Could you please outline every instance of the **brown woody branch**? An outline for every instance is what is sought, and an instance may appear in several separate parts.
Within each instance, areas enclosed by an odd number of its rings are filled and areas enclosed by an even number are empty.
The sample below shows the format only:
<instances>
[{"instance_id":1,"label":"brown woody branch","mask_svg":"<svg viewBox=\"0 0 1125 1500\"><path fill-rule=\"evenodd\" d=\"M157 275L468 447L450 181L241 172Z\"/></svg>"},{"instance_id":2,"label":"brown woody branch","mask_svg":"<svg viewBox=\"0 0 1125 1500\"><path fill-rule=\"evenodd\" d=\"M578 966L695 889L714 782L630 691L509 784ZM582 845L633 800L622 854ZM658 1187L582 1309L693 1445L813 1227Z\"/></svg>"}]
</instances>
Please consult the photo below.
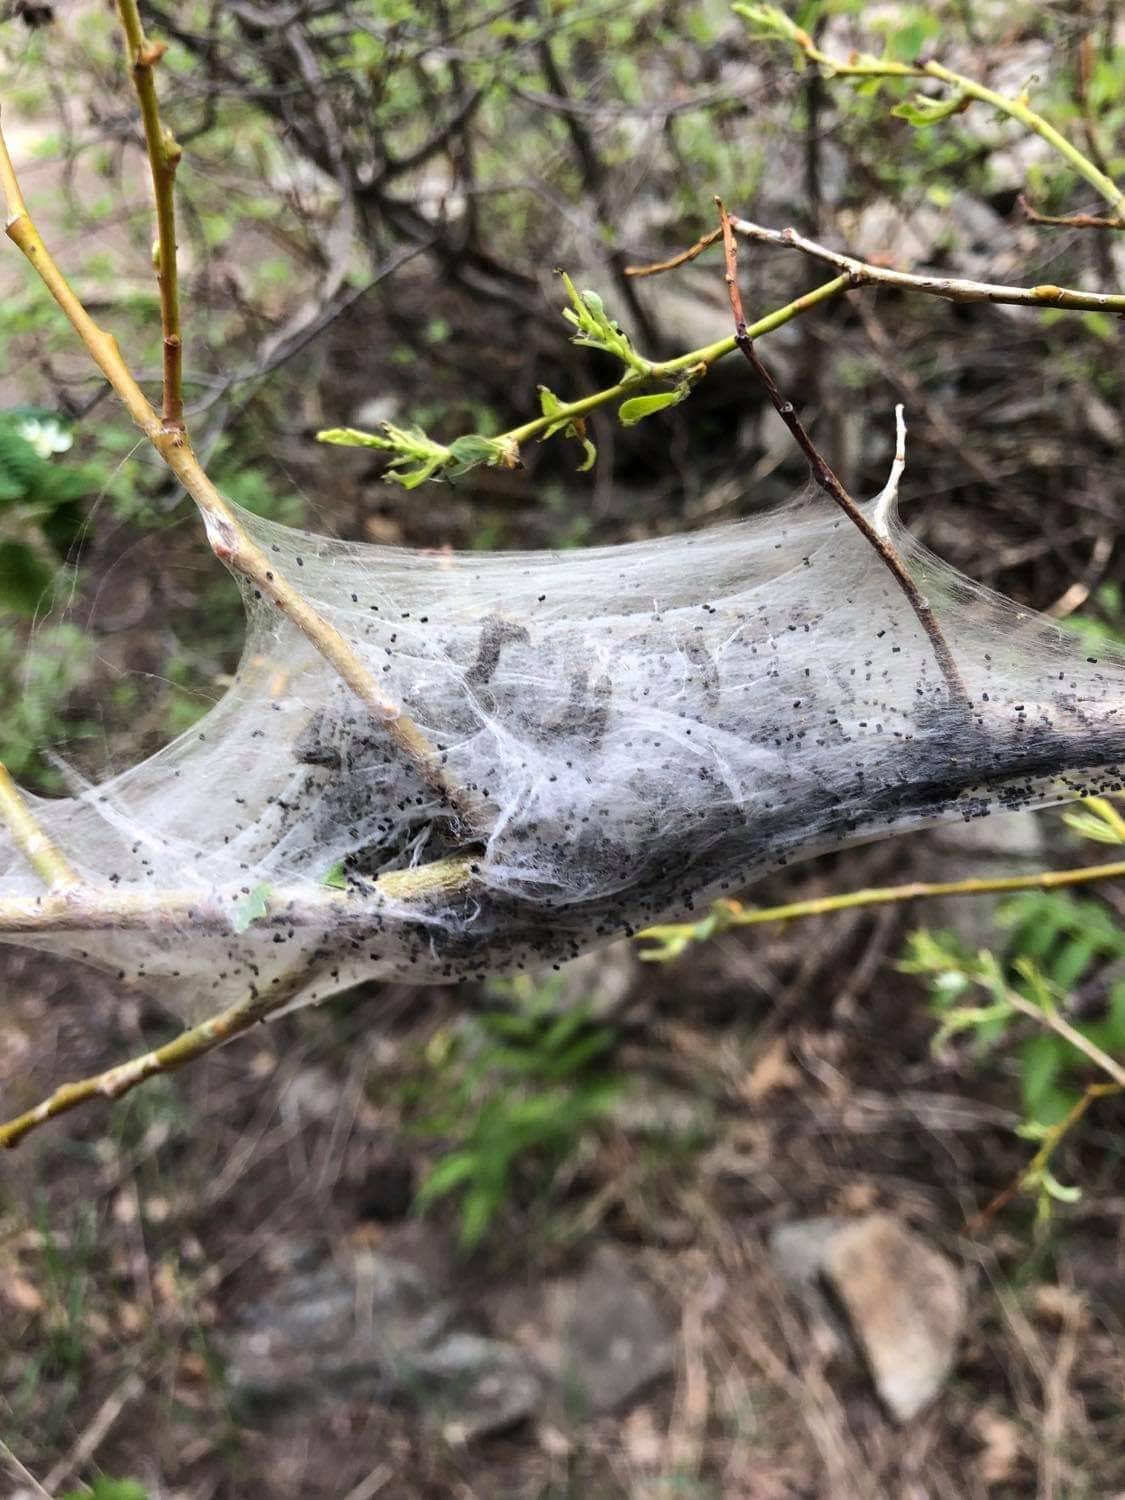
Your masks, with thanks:
<instances>
[{"instance_id":1,"label":"brown woody branch","mask_svg":"<svg viewBox=\"0 0 1125 1500\"><path fill-rule=\"evenodd\" d=\"M1075 311L1100 311L1125 316L1125 295L1094 293L1047 284L1025 287L979 282L968 279L909 273L870 263L832 249L802 235L792 228L772 229L736 216L730 216L732 231L746 239L801 252L850 276L852 286L881 285L933 296L953 302L1066 308ZM701 237L693 246L666 260L647 265L627 267L627 273L633 277L659 274L691 261L722 237L721 228Z\"/></svg>"},{"instance_id":2,"label":"brown woody branch","mask_svg":"<svg viewBox=\"0 0 1125 1500\"><path fill-rule=\"evenodd\" d=\"M737 277L737 247L731 220L721 200L717 199L726 265L725 278L736 328L735 341L764 388L770 400L808 462L813 479L874 548L902 590L930 642L951 699L967 714L971 712L970 699L958 666L929 602L924 598L891 541L871 523L814 444L790 401L785 398L759 357L747 329Z\"/></svg>"}]
</instances>

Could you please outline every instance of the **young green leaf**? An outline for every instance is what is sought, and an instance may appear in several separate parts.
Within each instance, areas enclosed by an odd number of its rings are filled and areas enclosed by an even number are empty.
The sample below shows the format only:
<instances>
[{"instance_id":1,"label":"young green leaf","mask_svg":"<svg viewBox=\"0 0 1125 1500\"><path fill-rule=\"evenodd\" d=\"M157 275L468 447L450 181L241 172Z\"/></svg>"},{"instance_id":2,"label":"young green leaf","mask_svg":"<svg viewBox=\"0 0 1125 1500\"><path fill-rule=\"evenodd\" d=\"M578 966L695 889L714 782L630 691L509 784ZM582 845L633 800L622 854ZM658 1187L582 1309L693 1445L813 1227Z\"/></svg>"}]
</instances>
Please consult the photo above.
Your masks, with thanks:
<instances>
[{"instance_id":1,"label":"young green leaf","mask_svg":"<svg viewBox=\"0 0 1125 1500\"><path fill-rule=\"evenodd\" d=\"M648 362L636 353L628 337L616 322L607 315L601 297L595 292L588 290L579 292L568 275L563 271L562 276L572 306L563 310L563 317L577 329L572 341L578 345L600 350L621 360L627 368L638 373L648 373Z\"/></svg>"},{"instance_id":2,"label":"young green leaf","mask_svg":"<svg viewBox=\"0 0 1125 1500\"><path fill-rule=\"evenodd\" d=\"M577 472L587 472L592 469L597 457L597 449L587 436L584 420L571 418L564 411L563 404L556 395L545 386L540 385L538 389L542 415L559 418L548 425L540 440L544 441L561 431L564 437L574 439L581 443L584 453L583 461L579 464Z\"/></svg>"},{"instance_id":3,"label":"young green leaf","mask_svg":"<svg viewBox=\"0 0 1125 1500\"><path fill-rule=\"evenodd\" d=\"M687 394L686 388L673 391L631 398L622 403L618 410L618 418L622 425L628 427L635 425L646 418L681 402Z\"/></svg>"},{"instance_id":4,"label":"young green leaf","mask_svg":"<svg viewBox=\"0 0 1125 1500\"><path fill-rule=\"evenodd\" d=\"M233 930L239 934L244 933L253 923L268 915L271 886L266 883L261 883L252 889L236 907L232 921Z\"/></svg>"},{"instance_id":5,"label":"young green leaf","mask_svg":"<svg viewBox=\"0 0 1125 1500\"><path fill-rule=\"evenodd\" d=\"M1051 1198L1066 1204L1072 1204L1080 1201L1082 1194L1081 1189L1073 1185L1065 1185L1059 1182L1045 1166L1038 1175L1038 1183Z\"/></svg>"},{"instance_id":6,"label":"young green leaf","mask_svg":"<svg viewBox=\"0 0 1125 1500\"><path fill-rule=\"evenodd\" d=\"M386 439L375 434L348 427L319 430L316 434L316 441L332 445L384 449L390 446Z\"/></svg>"},{"instance_id":7,"label":"young green leaf","mask_svg":"<svg viewBox=\"0 0 1125 1500\"><path fill-rule=\"evenodd\" d=\"M922 95L918 95L893 107L890 112L893 116L904 119L916 127L926 127L946 119L967 109L971 102L970 98L962 93L957 93L947 100L934 100Z\"/></svg>"}]
</instances>

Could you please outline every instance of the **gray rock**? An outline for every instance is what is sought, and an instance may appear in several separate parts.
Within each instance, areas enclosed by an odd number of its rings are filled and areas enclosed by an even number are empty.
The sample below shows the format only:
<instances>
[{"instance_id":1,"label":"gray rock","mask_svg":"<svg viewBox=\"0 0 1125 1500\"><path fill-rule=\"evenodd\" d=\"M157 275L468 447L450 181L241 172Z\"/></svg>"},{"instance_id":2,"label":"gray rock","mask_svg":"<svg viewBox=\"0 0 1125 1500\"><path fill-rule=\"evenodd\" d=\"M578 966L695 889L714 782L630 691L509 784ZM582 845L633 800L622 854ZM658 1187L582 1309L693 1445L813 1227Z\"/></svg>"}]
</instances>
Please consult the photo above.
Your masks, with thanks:
<instances>
[{"instance_id":1,"label":"gray rock","mask_svg":"<svg viewBox=\"0 0 1125 1500\"><path fill-rule=\"evenodd\" d=\"M406 1376L410 1354L434 1342L451 1322L452 1310L414 1266L368 1252L360 1252L348 1263L336 1262L313 1271L297 1271L275 1293L245 1312L242 1326L227 1343L228 1382L233 1398L250 1410L264 1412L333 1394L371 1394L389 1400Z\"/></svg>"},{"instance_id":2,"label":"gray rock","mask_svg":"<svg viewBox=\"0 0 1125 1500\"><path fill-rule=\"evenodd\" d=\"M844 1308L853 1331L863 1351L879 1395L892 1416L901 1423L911 1419L937 1395L952 1368L967 1312L965 1291L958 1271L942 1253L891 1215L878 1212L850 1222L827 1240L823 1258L824 1273Z\"/></svg>"},{"instance_id":3,"label":"gray rock","mask_svg":"<svg viewBox=\"0 0 1125 1500\"><path fill-rule=\"evenodd\" d=\"M809 1318L813 1342L827 1360L853 1354L853 1346L846 1323L833 1306L824 1288L824 1260L828 1244L847 1224L847 1219L823 1216L776 1226L769 1237L769 1251L771 1262L781 1278L803 1305Z\"/></svg>"},{"instance_id":4,"label":"gray rock","mask_svg":"<svg viewBox=\"0 0 1125 1500\"><path fill-rule=\"evenodd\" d=\"M822 1216L780 1225L771 1232L769 1240L770 1258L779 1275L793 1290L802 1290L818 1283L822 1274L825 1251L829 1242L849 1221L840 1217Z\"/></svg>"},{"instance_id":5,"label":"gray rock","mask_svg":"<svg viewBox=\"0 0 1125 1500\"><path fill-rule=\"evenodd\" d=\"M620 1409L649 1385L672 1370L675 1358L675 1339L651 1295L640 1282L626 1259L610 1247L597 1251L573 1287L563 1332L561 1380L568 1394L589 1411L602 1413Z\"/></svg>"},{"instance_id":6,"label":"gray rock","mask_svg":"<svg viewBox=\"0 0 1125 1500\"><path fill-rule=\"evenodd\" d=\"M414 1352L408 1363L409 1392L433 1419L440 1421L444 1438L450 1442L464 1442L512 1428L535 1413L543 1394L542 1382L523 1355L510 1345L469 1332L453 1332L431 1348Z\"/></svg>"},{"instance_id":7,"label":"gray rock","mask_svg":"<svg viewBox=\"0 0 1125 1500\"><path fill-rule=\"evenodd\" d=\"M227 1379L232 1398L247 1420L262 1420L299 1406L366 1396L384 1403L406 1402L418 1407L426 1419L440 1425L447 1440L467 1441L512 1427L535 1412L542 1395L542 1383L526 1358L516 1348L454 1327L454 1306L439 1294L418 1266L368 1250L313 1269L294 1270L273 1294L244 1312L243 1325L226 1341Z\"/></svg>"}]
</instances>

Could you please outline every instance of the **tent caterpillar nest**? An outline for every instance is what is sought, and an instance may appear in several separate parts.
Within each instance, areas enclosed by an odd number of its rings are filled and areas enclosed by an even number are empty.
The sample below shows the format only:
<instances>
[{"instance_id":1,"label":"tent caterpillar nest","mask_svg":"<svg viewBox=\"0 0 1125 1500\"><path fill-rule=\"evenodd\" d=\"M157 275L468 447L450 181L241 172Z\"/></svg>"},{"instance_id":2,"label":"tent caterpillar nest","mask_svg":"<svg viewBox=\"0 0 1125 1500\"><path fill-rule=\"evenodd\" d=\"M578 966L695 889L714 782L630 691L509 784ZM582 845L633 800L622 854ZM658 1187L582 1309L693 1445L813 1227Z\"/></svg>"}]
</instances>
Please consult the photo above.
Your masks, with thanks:
<instances>
[{"instance_id":1,"label":"tent caterpillar nest","mask_svg":"<svg viewBox=\"0 0 1125 1500\"><path fill-rule=\"evenodd\" d=\"M1076 637L969 582L915 544L883 502L871 507L932 607L964 679L968 703L953 701L926 636L901 589L866 540L823 497L807 492L770 513L701 533L567 553L433 556L311 537L244 514L245 527L300 584L435 748L447 776L486 810L487 826L473 831L473 881L436 899L401 901L375 892L374 879L465 853L467 838L452 810L280 613L248 592L247 643L234 685L200 724L148 761L72 799L34 801L35 814L92 885L115 890L197 892L201 905L262 887L289 893L291 904L250 925L178 922L157 930L43 932L18 939L100 963L192 1015L308 970L306 1001L368 976L430 981L567 959L612 936L684 914L794 859L917 825L1125 786L1125 658L1086 650ZM13 847L0 834L0 895L28 894L35 884ZM330 870L342 869L355 899L331 906L320 899Z\"/></svg>"}]
</instances>

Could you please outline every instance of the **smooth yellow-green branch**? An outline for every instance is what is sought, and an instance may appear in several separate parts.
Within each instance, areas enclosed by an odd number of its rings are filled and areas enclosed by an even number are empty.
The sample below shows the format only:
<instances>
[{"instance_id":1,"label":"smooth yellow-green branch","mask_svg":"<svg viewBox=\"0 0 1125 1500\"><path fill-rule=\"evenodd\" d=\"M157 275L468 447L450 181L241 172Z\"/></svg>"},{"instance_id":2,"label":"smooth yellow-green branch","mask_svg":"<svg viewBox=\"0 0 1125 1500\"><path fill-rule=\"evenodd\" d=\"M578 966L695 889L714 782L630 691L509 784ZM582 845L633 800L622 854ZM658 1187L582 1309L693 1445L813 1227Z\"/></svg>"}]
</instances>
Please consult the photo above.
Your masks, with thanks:
<instances>
[{"instance_id":1,"label":"smooth yellow-green branch","mask_svg":"<svg viewBox=\"0 0 1125 1500\"><path fill-rule=\"evenodd\" d=\"M35 818L4 765L0 762L0 820L9 830L20 852L48 887L55 892L62 893L77 887L81 880L62 853L54 844Z\"/></svg>"},{"instance_id":2,"label":"smooth yellow-green branch","mask_svg":"<svg viewBox=\"0 0 1125 1500\"><path fill-rule=\"evenodd\" d=\"M1013 119L1048 143L1111 205L1116 221L1125 227L1125 192L1075 145L1029 105L1026 95L1010 98L932 59L909 64L861 53L842 61L820 50L811 35L776 6L756 4L734 4L733 9L746 20L761 27L765 36L794 43L809 61L823 69L830 76L864 78L934 79L957 91L950 114L972 100L984 103Z\"/></svg>"},{"instance_id":3,"label":"smooth yellow-green branch","mask_svg":"<svg viewBox=\"0 0 1125 1500\"><path fill-rule=\"evenodd\" d=\"M165 1045L95 1075L60 1086L44 1101L0 1126L0 1147L14 1147L34 1128L97 1097L116 1099L153 1075L178 1070L272 1016L315 979L315 969L303 969L190 1028ZM9 906L16 925L7 928L0 920L0 931L35 931L37 911L49 931L96 926L178 929L186 922L231 932L234 899L200 898L199 894L153 893L132 900L127 893L105 893L82 884L75 889L56 889L40 898L16 902L0 900L0 919ZM371 894L320 887L295 892L275 891L266 895L262 924L336 921L361 923L386 902L431 904L464 894L471 886L476 865L470 855L379 876ZM37 863L46 879L51 865Z\"/></svg>"},{"instance_id":4,"label":"smooth yellow-green branch","mask_svg":"<svg viewBox=\"0 0 1125 1500\"><path fill-rule=\"evenodd\" d=\"M807 899L767 908L749 908L734 900L718 901L706 916L694 922L655 925L637 933L637 939L654 945L641 951L641 957L650 961L666 961L677 957L691 945L728 929L821 916L840 911L866 907L907 903L934 897L952 897L1052 889L1125 877L1125 860L1114 863L1020 876L969 879L949 882L913 882L895 886L871 888Z\"/></svg>"}]
</instances>

